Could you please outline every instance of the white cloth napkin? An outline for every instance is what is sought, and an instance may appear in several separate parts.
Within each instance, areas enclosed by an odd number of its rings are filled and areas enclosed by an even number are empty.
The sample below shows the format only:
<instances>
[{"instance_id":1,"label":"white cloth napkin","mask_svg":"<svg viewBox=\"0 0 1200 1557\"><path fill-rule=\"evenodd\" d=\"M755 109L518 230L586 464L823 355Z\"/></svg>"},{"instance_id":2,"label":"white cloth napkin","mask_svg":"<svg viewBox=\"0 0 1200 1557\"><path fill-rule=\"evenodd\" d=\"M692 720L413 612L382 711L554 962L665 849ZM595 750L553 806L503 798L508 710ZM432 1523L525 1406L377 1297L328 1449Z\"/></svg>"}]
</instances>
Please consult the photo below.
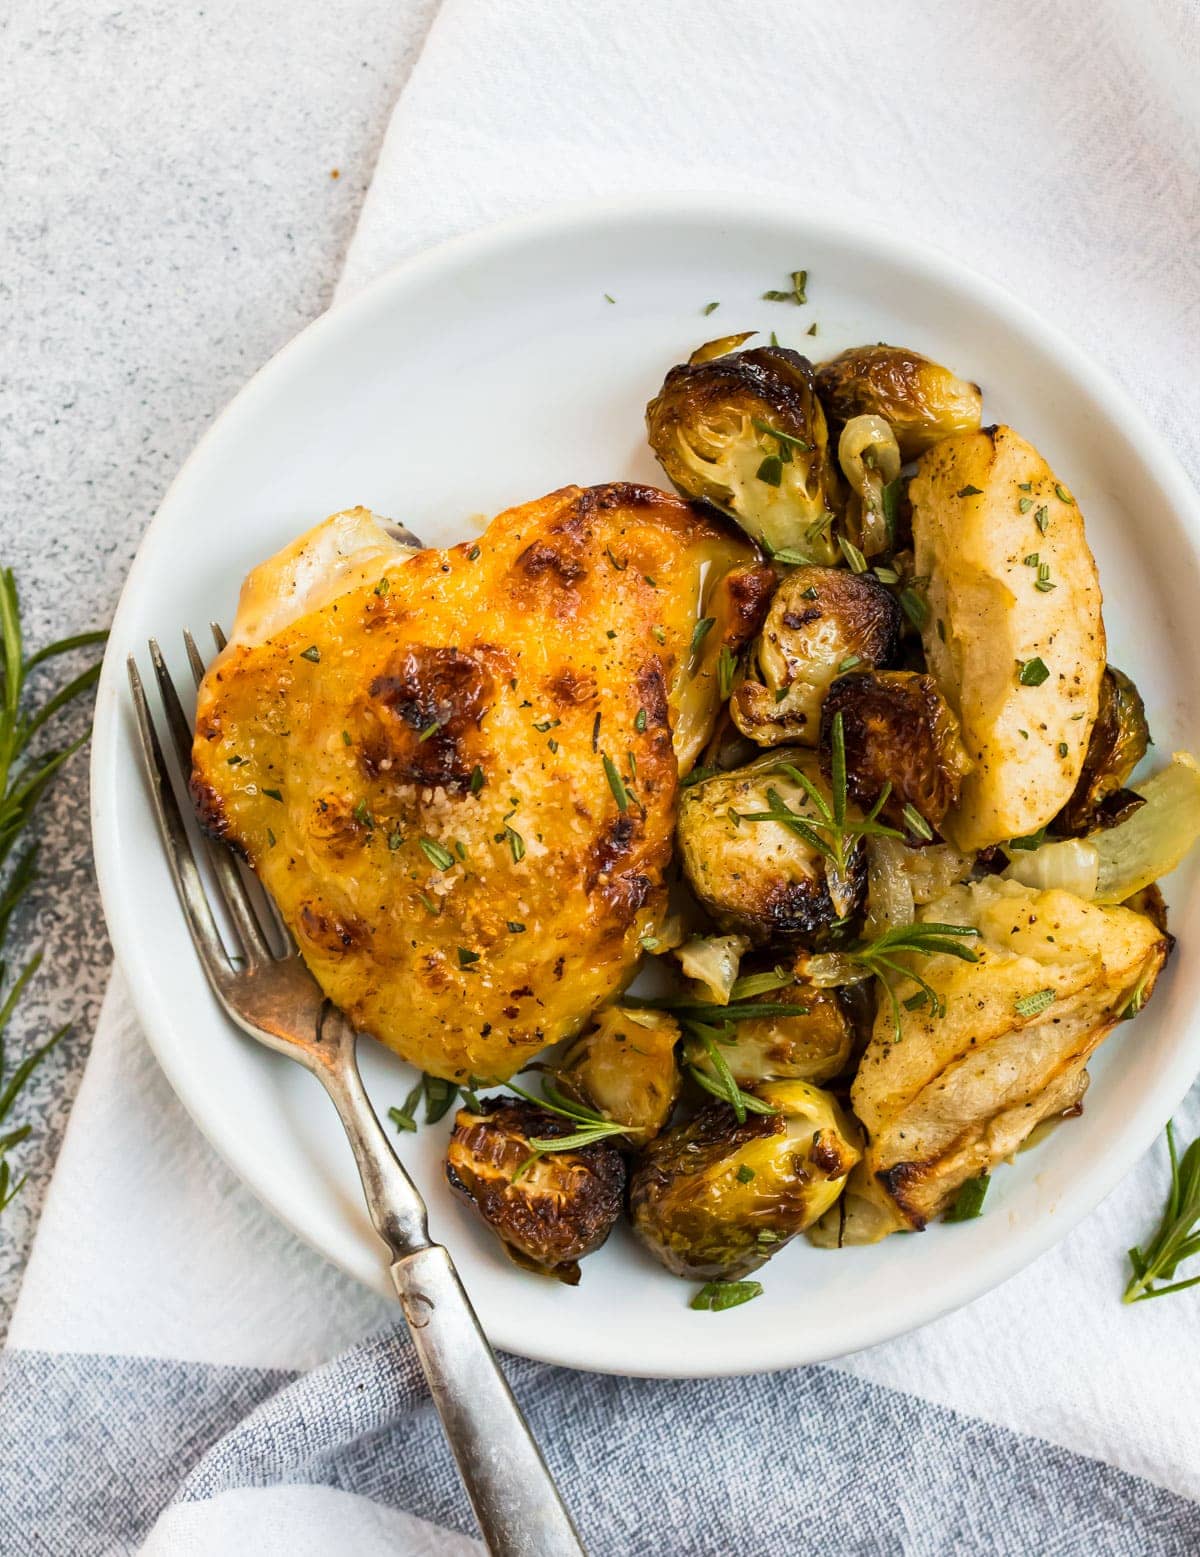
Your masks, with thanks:
<instances>
[{"instance_id":1,"label":"white cloth napkin","mask_svg":"<svg viewBox=\"0 0 1200 1557\"><path fill-rule=\"evenodd\" d=\"M783 202L849 207L923 236L1004 283L1057 322L1123 381L1197 476L1200 434L1193 374L1200 334L1200 97L1195 90L1200 38L1190 0L862 0L853 7L796 0L608 0L572 7L545 0L446 0L394 113L339 295L434 241L487 221L589 193L756 185ZM1004 1287L923 1331L824 1369L685 1395L682 1385L594 1385L587 1399L642 1436L637 1485L574 1462L565 1479L596 1551L755 1551L809 1545L856 1551L1186 1551L1200 1545L1200 1351L1195 1342L1200 1295L1123 1308L1124 1249L1150 1231L1163 1197L1166 1158L1157 1150L1073 1235ZM46 1471L36 1496L26 1461L46 1435L6 1390L1 1417L29 1423L12 1476L27 1499L5 1538L39 1517L55 1551L132 1550L211 1443L296 1375L395 1322L391 1310L312 1256L255 1204L201 1140L149 1057L114 977L10 1331L9 1375L85 1414L83 1376L103 1395L114 1441L102 1451L131 1492L119 1518L93 1477L66 1499ZM147 1551L461 1551L465 1523L445 1499L404 1499L339 1473L273 1466L260 1453L255 1472L200 1475L154 1525ZM720 1433L748 1404L792 1401L784 1428L797 1436L820 1389L865 1415L838 1475L815 1487L810 1463L791 1465L783 1482L758 1482L781 1525L761 1547L734 1495L712 1507L681 1492L672 1528L621 1526L622 1498L654 1505L646 1489L685 1482L678 1456L738 1481L763 1446ZM520 1369L555 1436L582 1430L572 1375ZM979 1496L921 1503L904 1492L939 1454ZM862 1503L863 1526L833 1525L881 1463L892 1467L883 1505ZM909 1456L872 1434L867 1416L893 1413ZM1081 1486L1089 1489L1091 1525L1064 1519ZM138 1363L140 1370L81 1371L80 1358ZM1187 1137L1200 1129L1195 1095L1178 1120ZM431 1459L427 1484L449 1473Z\"/></svg>"}]
</instances>

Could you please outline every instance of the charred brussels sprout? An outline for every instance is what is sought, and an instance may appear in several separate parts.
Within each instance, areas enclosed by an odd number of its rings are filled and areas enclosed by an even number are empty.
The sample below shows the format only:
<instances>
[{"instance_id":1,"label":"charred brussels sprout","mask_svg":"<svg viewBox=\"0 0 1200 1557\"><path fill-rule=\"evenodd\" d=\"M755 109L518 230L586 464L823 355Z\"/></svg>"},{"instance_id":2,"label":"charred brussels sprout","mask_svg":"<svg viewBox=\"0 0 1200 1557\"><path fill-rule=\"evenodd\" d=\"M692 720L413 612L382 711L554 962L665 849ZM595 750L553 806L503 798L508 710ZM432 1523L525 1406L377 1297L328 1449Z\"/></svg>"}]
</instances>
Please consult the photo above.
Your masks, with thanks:
<instances>
[{"instance_id":1,"label":"charred brussels sprout","mask_svg":"<svg viewBox=\"0 0 1200 1557\"><path fill-rule=\"evenodd\" d=\"M1105 670L1100 687L1099 706L1077 787L1055 824L1055 831L1080 836L1121 819L1124 797L1134 804L1134 797L1125 795L1123 787L1148 749L1149 733L1143 701L1133 680L1109 664Z\"/></svg>"},{"instance_id":2,"label":"charred brussels sprout","mask_svg":"<svg viewBox=\"0 0 1200 1557\"><path fill-rule=\"evenodd\" d=\"M626 1176L622 1156L606 1139L578 1149L536 1155L530 1139L558 1138L576 1132L576 1123L523 1100L502 1096L484 1100L479 1111L459 1109L448 1148L446 1170L450 1187L477 1212L502 1241L514 1262L573 1285L580 1279L578 1261L601 1246L620 1215Z\"/></svg>"},{"instance_id":3,"label":"charred brussels sprout","mask_svg":"<svg viewBox=\"0 0 1200 1557\"><path fill-rule=\"evenodd\" d=\"M691 888L722 930L743 933L758 945L781 939L819 943L831 925L856 911L866 890L865 854L858 847L849 852L847 875L840 874L827 854L802 834L805 822L819 816L805 788L784 770L785 763L800 771L820 790L822 783L815 754L792 747L762 756L743 768L708 778L682 792L677 833L682 866ZM787 821L746 820L778 809L801 821L800 831Z\"/></svg>"},{"instance_id":4,"label":"charred brussels sprout","mask_svg":"<svg viewBox=\"0 0 1200 1557\"><path fill-rule=\"evenodd\" d=\"M702 1279L735 1278L750 1273L823 1214L836 1199L860 1154L850 1121L830 1095L802 1081L782 1081L761 1086L757 1095L776 1112L750 1115L739 1125L731 1108L721 1101L705 1107L691 1120L664 1133L641 1155L631 1180L630 1205L634 1231L651 1252L674 1274Z\"/></svg>"},{"instance_id":5,"label":"charred brussels sprout","mask_svg":"<svg viewBox=\"0 0 1200 1557\"><path fill-rule=\"evenodd\" d=\"M833 680L850 666L885 666L894 659L900 639L902 612L892 594L872 575L818 566L802 566L787 574L776 591L761 632L750 652L749 674L734 690L729 707L739 731L760 745L770 746L792 741L814 746L818 741L821 703Z\"/></svg>"},{"instance_id":6,"label":"charred brussels sprout","mask_svg":"<svg viewBox=\"0 0 1200 1557\"><path fill-rule=\"evenodd\" d=\"M707 357L702 347L691 362L671 368L660 392L647 406L648 441L671 480L685 496L709 502L733 518L747 533L773 551L792 547L819 561L834 562L840 554L831 533L837 499L837 475L830 459L825 415L815 392L813 365L801 354L783 348L767 347Z\"/></svg>"},{"instance_id":7,"label":"charred brussels sprout","mask_svg":"<svg viewBox=\"0 0 1200 1557\"><path fill-rule=\"evenodd\" d=\"M852 1045L851 1026L836 994L831 990L800 984L769 992L763 999L771 1003L795 1005L795 1015L770 1015L759 1018L743 1018L736 1023L733 1041L720 1045L720 1052L739 1086L749 1090L766 1081L796 1079L820 1083L838 1075L847 1065ZM714 1070L708 1049L697 1040L688 1040L684 1054L689 1063L712 1077Z\"/></svg>"},{"instance_id":8,"label":"charred brussels sprout","mask_svg":"<svg viewBox=\"0 0 1200 1557\"><path fill-rule=\"evenodd\" d=\"M884 821L917 837L931 837L958 798L962 778L971 765L961 739L957 720L930 675L907 671L848 673L833 684L821 710L821 751L823 772L831 772L835 719L841 715L848 792L862 807L871 808L888 784L891 788L880 814ZM929 826L923 829L912 817L912 810Z\"/></svg>"},{"instance_id":9,"label":"charred brussels sprout","mask_svg":"<svg viewBox=\"0 0 1200 1557\"><path fill-rule=\"evenodd\" d=\"M980 389L918 353L883 344L849 349L820 367L815 381L831 424L838 427L863 414L881 417L892 427L903 459L913 459L937 442L953 434L977 430L981 424L982 400Z\"/></svg>"},{"instance_id":10,"label":"charred brussels sprout","mask_svg":"<svg viewBox=\"0 0 1200 1557\"><path fill-rule=\"evenodd\" d=\"M675 1052L679 1036L678 1024L667 1014L612 1005L598 1012L591 1026L573 1042L553 1071L554 1084L565 1096L641 1133L635 1138L642 1143L657 1134L665 1125L679 1096L681 1078Z\"/></svg>"}]
</instances>

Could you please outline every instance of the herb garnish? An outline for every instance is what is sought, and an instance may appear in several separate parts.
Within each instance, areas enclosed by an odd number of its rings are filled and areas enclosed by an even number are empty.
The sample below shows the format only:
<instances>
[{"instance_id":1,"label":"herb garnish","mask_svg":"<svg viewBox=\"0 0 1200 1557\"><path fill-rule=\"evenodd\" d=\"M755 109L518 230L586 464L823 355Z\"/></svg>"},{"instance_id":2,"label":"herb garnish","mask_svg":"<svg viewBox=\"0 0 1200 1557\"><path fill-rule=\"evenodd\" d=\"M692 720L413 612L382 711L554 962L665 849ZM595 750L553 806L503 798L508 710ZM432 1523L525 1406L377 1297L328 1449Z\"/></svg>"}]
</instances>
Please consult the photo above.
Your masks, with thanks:
<instances>
[{"instance_id":1,"label":"herb garnish","mask_svg":"<svg viewBox=\"0 0 1200 1557\"><path fill-rule=\"evenodd\" d=\"M722 645L717 659L717 669L719 696L722 701L727 701L731 694L737 666L736 658L727 645Z\"/></svg>"},{"instance_id":2,"label":"herb garnish","mask_svg":"<svg viewBox=\"0 0 1200 1557\"><path fill-rule=\"evenodd\" d=\"M452 868L455 862L452 854L442 844L426 835L421 835L418 841L421 848L432 865L437 869L443 872Z\"/></svg>"},{"instance_id":3,"label":"herb garnish","mask_svg":"<svg viewBox=\"0 0 1200 1557\"><path fill-rule=\"evenodd\" d=\"M705 316L709 316L719 308L719 301L714 301L707 304L702 311Z\"/></svg>"},{"instance_id":4,"label":"herb garnish","mask_svg":"<svg viewBox=\"0 0 1200 1557\"><path fill-rule=\"evenodd\" d=\"M966 1181L960 1188L953 1203L942 1219L947 1223L960 1222L977 1218L981 1215L990 1180L986 1174Z\"/></svg>"},{"instance_id":5,"label":"herb garnish","mask_svg":"<svg viewBox=\"0 0 1200 1557\"><path fill-rule=\"evenodd\" d=\"M506 823L504 831L504 836L509 845L513 863L518 863L526 856L526 846L522 835Z\"/></svg>"},{"instance_id":6,"label":"herb garnish","mask_svg":"<svg viewBox=\"0 0 1200 1557\"><path fill-rule=\"evenodd\" d=\"M1043 988L1015 1000L1014 1005L1014 1013L1023 1018L1037 1015L1049 1007L1056 999L1056 992L1051 988Z\"/></svg>"},{"instance_id":7,"label":"herb garnish","mask_svg":"<svg viewBox=\"0 0 1200 1557\"><path fill-rule=\"evenodd\" d=\"M640 707L635 717L634 725L635 729L638 733L643 733L647 725L647 712L644 707Z\"/></svg>"},{"instance_id":8,"label":"herb garnish","mask_svg":"<svg viewBox=\"0 0 1200 1557\"><path fill-rule=\"evenodd\" d=\"M438 730L442 728L446 721L439 719L435 719L423 728L418 735L418 744L423 743L434 735Z\"/></svg>"},{"instance_id":9,"label":"herb garnish","mask_svg":"<svg viewBox=\"0 0 1200 1557\"><path fill-rule=\"evenodd\" d=\"M321 657L319 648L314 644L302 651L299 657L314 664L320 662Z\"/></svg>"},{"instance_id":10,"label":"herb garnish","mask_svg":"<svg viewBox=\"0 0 1200 1557\"><path fill-rule=\"evenodd\" d=\"M892 1007L894 1039L899 1042L901 1035L900 1003L895 992L893 977L910 978L917 983L922 1000L936 1017L944 1015L944 1004L933 988L920 974L896 961L899 955L950 955L966 962L978 962L979 956L975 950L962 944L963 939L979 936L976 927L930 922L915 922L891 928L875 939L852 946L844 955L877 977L883 985ZM919 1009L913 996L914 1005L905 1004L908 1009Z\"/></svg>"},{"instance_id":11,"label":"herb garnish","mask_svg":"<svg viewBox=\"0 0 1200 1557\"><path fill-rule=\"evenodd\" d=\"M619 1135L637 1136L644 1133L641 1127L624 1126L585 1106L572 1102L548 1084L543 1082L544 1093L542 1097L534 1096L510 1080L503 1084L527 1101L578 1124L581 1128L566 1135L554 1137L528 1137L532 1153L517 1168L510 1181L516 1183L540 1157L552 1153L580 1149L607 1138Z\"/></svg>"},{"instance_id":12,"label":"herb garnish","mask_svg":"<svg viewBox=\"0 0 1200 1557\"><path fill-rule=\"evenodd\" d=\"M837 541L842 553L851 569L856 574L861 574L868 571L868 565L864 555L860 549L845 536L838 534Z\"/></svg>"},{"instance_id":13,"label":"herb garnish","mask_svg":"<svg viewBox=\"0 0 1200 1557\"><path fill-rule=\"evenodd\" d=\"M608 755L604 754L602 758L604 770L610 789L617 804L618 811L623 814L627 812L629 807L629 794L616 766Z\"/></svg>"},{"instance_id":14,"label":"herb garnish","mask_svg":"<svg viewBox=\"0 0 1200 1557\"><path fill-rule=\"evenodd\" d=\"M1172 1279L1180 1262L1200 1253L1200 1137L1193 1141L1180 1158L1177 1151L1173 1120L1165 1126L1171 1173L1170 1188L1162 1216L1153 1238L1144 1248L1134 1248L1128 1251L1134 1273L1125 1290L1123 1302L1130 1303L1178 1292L1200 1284L1200 1274L1177 1282ZM1164 1281L1169 1285L1155 1285Z\"/></svg>"},{"instance_id":15,"label":"herb garnish","mask_svg":"<svg viewBox=\"0 0 1200 1557\"><path fill-rule=\"evenodd\" d=\"M773 487L779 487L782 481L783 467L783 460L778 454L767 456L763 459L756 472L757 479Z\"/></svg>"},{"instance_id":16,"label":"herb garnish","mask_svg":"<svg viewBox=\"0 0 1200 1557\"><path fill-rule=\"evenodd\" d=\"M763 1291L762 1283L752 1280L735 1281L711 1281L704 1284L692 1299L689 1305L693 1310L718 1312L740 1305L761 1295Z\"/></svg>"},{"instance_id":17,"label":"herb garnish","mask_svg":"<svg viewBox=\"0 0 1200 1557\"><path fill-rule=\"evenodd\" d=\"M806 290L808 275L807 270L798 270L791 273L792 281L792 287L788 290L781 290L773 289L765 291L762 295L763 300L787 302L793 302L800 306L807 302Z\"/></svg>"},{"instance_id":18,"label":"herb garnish","mask_svg":"<svg viewBox=\"0 0 1200 1557\"><path fill-rule=\"evenodd\" d=\"M1048 678L1050 673L1043 660L1039 656L1026 660L1020 660L1016 662L1018 669L1018 681L1025 686L1035 687L1043 684Z\"/></svg>"},{"instance_id":19,"label":"herb garnish","mask_svg":"<svg viewBox=\"0 0 1200 1557\"><path fill-rule=\"evenodd\" d=\"M697 621L692 635L690 647L690 656L695 657L708 633L715 624L715 619L711 617L704 617Z\"/></svg>"},{"instance_id":20,"label":"herb garnish","mask_svg":"<svg viewBox=\"0 0 1200 1557\"><path fill-rule=\"evenodd\" d=\"M975 495L982 495L981 489L969 484L958 490L956 497L963 498Z\"/></svg>"},{"instance_id":21,"label":"herb garnish","mask_svg":"<svg viewBox=\"0 0 1200 1557\"><path fill-rule=\"evenodd\" d=\"M778 769L801 788L816 814L806 815L792 810L773 787L767 790L769 812L739 813L739 820L753 822L775 822L786 827L807 842L834 865L840 875L845 876L850 857L861 838L868 835L902 837L902 832L877 821L878 817L891 792L890 782L885 784L870 812L859 820L847 816L847 782L843 714L839 711L834 717L831 729L831 804L807 775L790 763L781 762Z\"/></svg>"}]
</instances>

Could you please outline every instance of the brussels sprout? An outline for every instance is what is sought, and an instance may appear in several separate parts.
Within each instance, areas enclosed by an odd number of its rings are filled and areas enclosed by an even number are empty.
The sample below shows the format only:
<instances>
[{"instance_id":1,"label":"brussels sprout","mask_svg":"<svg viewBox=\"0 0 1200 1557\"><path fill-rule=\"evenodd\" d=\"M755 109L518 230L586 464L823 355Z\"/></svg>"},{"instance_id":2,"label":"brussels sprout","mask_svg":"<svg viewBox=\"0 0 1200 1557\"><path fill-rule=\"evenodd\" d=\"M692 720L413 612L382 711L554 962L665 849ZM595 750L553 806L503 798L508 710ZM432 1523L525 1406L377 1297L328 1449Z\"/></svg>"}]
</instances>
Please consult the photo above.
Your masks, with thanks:
<instances>
[{"instance_id":1,"label":"brussels sprout","mask_svg":"<svg viewBox=\"0 0 1200 1557\"><path fill-rule=\"evenodd\" d=\"M819 941L831 925L856 911L865 892L866 868L864 851L855 846L848 854L846 875L839 874L829 856L787 821L750 821L742 819L784 807L803 823L819 816L805 788L781 768L784 763L794 767L819 789L822 785L815 753L783 747L756 759L745 767L705 779L682 792L676 835L684 873L695 894L723 931L745 934L757 945L779 939Z\"/></svg>"},{"instance_id":2,"label":"brussels sprout","mask_svg":"<svg viewBox=\"0 0 1200 1557\"><path fill-rule=\"evenodd\" d=\"M702 347L691 362L673 367L646 412L649 442L668 476L684 496L709 502L733 518L750 535L773 551L794 547L815 560L833 563L840 554L831 532L837 506L837 475L830 458L824 413L815 392L812 364L800 354L784 348L765 347L710 357Z\"/></svg>"},{"instance_id":3,"label":"brussels sprout","mask_svg":"<svg viewBox=\"0 0 1200 1557\"><path fill-rule=\"evenodd\" d=\"M831 423L838 427L859 415L883 417L894 431L903 460L913 459L937 442L952 434L977 430L981 425L982 397L979 387L958 378L949 370L915 352L883 344L849 349L821 366L817 373L817 388Z\"/></svg>"},{"instance_id":4,"label":"brussels sprout","mask_svg":"<svg viewBox=\"0 0 1200 1557\"><path fill-rule=\"evenodd\" d=\"M564 1096L640 1133L636 1138L639 1143L650 1139L664 1127L678 1098L682 1081L675 1053L680 1031L674 1018L664 1013L612 1005L598 1011L591 1026L571 1044L552 1072L553 1083Z\"/></svg>"},{"instance_id":5,"label":"brussels sprout","mask_svg":"<svg viewBox=\"0 0 1200 1557\"><path fill-rule=\"evenodd\" d=\"M874 557L894 547L895 540L888 522L884 489L899 476L901 464L900 451L891 427L882 417L862 414L849 420L842 430L838 445L839 464L853 494L846 512L846 522L852 538L866 557Z\"/></svg>"},{"instance_id":6,"label":"brussels sprout","mask_svg":"<svg viewBox=\"0 0 1200 1557\"><path fill-rule=\"evenodd\" d=\"M720 1101L706 1106L692 1119L661 1134L638 1159L631 1179L630 1206L634 1232L662 1264L675 1274L703 1279L741 1277L755 1270L782 1246L816 1220L835 1201L860 1154L851 1122L830 1094L799 1080L763 1084L756 1094L776 1112L765 1114L749 1113L741 1125L728 1105Z\"/></svg>"},{"instance_id":7,"label":"brussels sprout","mask_svg":"<svg viewBox=\"0 0 1200 1557\"><path fill-rule=\"evenodd\" d=\"M961 740L958 723L931 676L909 671L850 672L833 683L823 705L821 717L821 752L823 772L831 772L834 720L841 714L848 792L862 807L872 807L887 784L892 787L880 813L885 821L916 836L931 839L949 809L957 802L962 778L972 765Z\"/></svg>"},{"instance_id":8,"label":"brussels sprout","mask_svg":"<svg viewBox=\"0 0 1200 1557\"><path fill-rule=\"evenodd\" d=\"M1106 668L1100 686L1099 707L1076 790L1054 824L1054 831L1080 837L1100 827L1113 825L1127 813L1123 798L1130 804L1135 800L1122 788L1148 750L1149 734L1143 701L1133 680L1109 664Z\"/></svg>"},{"instance_id":9,"label":"brussels sprout","mask_svg":"<svg viewBox=\"0 0 1200 1557\"><path fill-rule=\"evenodd\" d=\"M626 1174L622 1155L605 1139L581 1148L536 1155L530 1140L567 1136L580 1128L573 1121L516 1098L501 1096L484 1099L478 1112L465 1108L457 1112L447 1154L446 1171L450 1188L475 1209L500 1240L515 1263L575 1286L580 1278L578 1261L601 1246L621 1213Z\"/></svg>"},{"instance_id":10,"label":"brussels sprout","mask_svg":"<svg viewBox=\"0 0 1200 1557\"><path fill-rule=\"evenodd\" d=\"M750 652L750 672L733 691L729 710L739 730L760 745L769 746L791 741L814 746L818 743L820 705L832 681L849 665L882 666L892 662L900 639L902 613L892 594L872 575L818 566L801 566L784 577L775 594L762 629Z\"/></svg>"},{"instance_id":11,"label":"brussels sprout","mask_svg":"<svg viewBox=\"0 0 1200 1557\"><path fill-rule=\"evenodd\" d=\"M796 1079L814 1082L827 1081L845 1070L852 1046L852 1030L836 994L804 983L770 991L763 999L773 1004L795 1005L796 1015L743 1018L736 1023L733 1039L720 1045L720 1052L739 1086L749 1090L766 1081ZM716 1077L708 1047L694 1038L685 1043L685 1059L695 1068Z\"/></svg>"}]
</instances>

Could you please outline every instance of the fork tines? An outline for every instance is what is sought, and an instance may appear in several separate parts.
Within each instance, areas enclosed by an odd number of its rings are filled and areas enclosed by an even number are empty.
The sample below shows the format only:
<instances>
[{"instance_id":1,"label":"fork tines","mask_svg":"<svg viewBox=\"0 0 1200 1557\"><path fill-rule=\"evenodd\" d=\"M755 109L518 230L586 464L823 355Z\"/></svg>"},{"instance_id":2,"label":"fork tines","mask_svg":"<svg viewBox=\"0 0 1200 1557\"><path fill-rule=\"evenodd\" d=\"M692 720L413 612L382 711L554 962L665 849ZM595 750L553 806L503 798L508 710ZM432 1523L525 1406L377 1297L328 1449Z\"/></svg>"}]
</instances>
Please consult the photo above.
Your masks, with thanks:
<instances>
[{"instance_id":1,"label":"fork tines","mask_svg":"<svg viewBox=\"0 0 1200 1557\"><path fill-rule=\"evenodd\" d=\"M294 950L270 899L263 893L264 907L261 912L228 847L209 841L206 851L224 908L235 928L239 945L234 956L227 951L219 934L190 835L134 656L127 660L130 684L156 817L170 867L191 934L209 978L220 991L236 972L279 957L264 920L285 943L284 956ZM192 730L157 640L149 640L149 652L161 696L163 710L182 785L185 789L191 766ZM204 672L204 663L191 632L183 633L188 660L198 686ZM213 623L213 635L219 649L226 643L222 630Z\"/></svg>"}]
</instances>

